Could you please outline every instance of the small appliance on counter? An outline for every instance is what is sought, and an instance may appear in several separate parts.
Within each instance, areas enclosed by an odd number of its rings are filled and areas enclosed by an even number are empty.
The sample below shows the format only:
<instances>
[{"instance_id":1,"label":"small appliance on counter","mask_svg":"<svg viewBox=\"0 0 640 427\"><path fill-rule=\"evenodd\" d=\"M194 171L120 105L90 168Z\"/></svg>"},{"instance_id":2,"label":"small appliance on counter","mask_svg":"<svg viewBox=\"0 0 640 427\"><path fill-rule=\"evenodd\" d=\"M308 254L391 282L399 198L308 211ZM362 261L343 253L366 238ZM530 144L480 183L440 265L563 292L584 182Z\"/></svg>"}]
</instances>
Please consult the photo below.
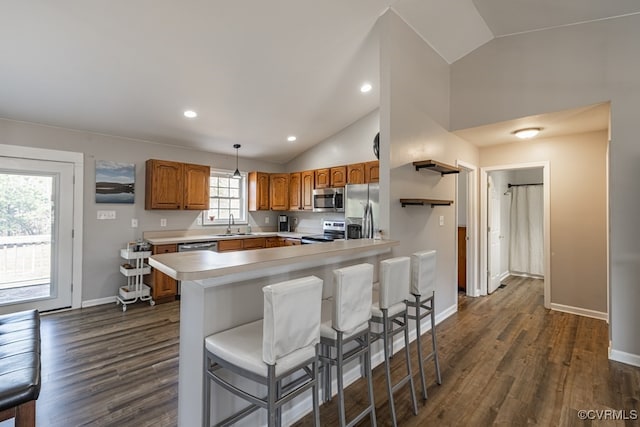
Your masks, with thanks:
<instances>
[{"instance_id":1,"label":"small appliance on counter","mask_svg":"<svg viewBox=\"0 0 640 427\"><path fill-rule=\"evenodd\" d=\"M346 238L349 239L361 239L362 237L362 224L352 223L347 226L347 233Z\"/></svg>"},{"instance_id":2,"label":"small appliance on counter","mask_svg":"<svg viewBox=\"0 0 640 427\"><path fill-rule=\"evenodd\" d=\"M289 217L286 215L279 215L278 218L278 232L290 232L291 230Z\"/></svg>"},{"instance_id":3,"label":"small appliance on counter","mask_svg":"<svg viewBox=\"0 0 640 427\"><path fill-rule=\"evenodd\" d=\"M323 223L323 234L316 235L304 236L300 239L302 244L310 244L326 242L331 242L338 239L345 239L345 221L337 220L324 220Z\"/></svg>"}]
</instances>

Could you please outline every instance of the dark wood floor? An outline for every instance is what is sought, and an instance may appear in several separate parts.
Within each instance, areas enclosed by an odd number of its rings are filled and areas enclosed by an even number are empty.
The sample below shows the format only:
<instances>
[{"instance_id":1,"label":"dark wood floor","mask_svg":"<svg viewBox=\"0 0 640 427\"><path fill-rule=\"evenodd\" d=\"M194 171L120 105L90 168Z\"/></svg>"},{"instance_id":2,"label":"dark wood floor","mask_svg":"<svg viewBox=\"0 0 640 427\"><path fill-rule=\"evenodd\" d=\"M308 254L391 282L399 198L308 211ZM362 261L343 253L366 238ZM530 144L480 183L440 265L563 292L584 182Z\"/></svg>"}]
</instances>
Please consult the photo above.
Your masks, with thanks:
<instances>
[{"instance_id":1,"label":"dark wood floor","mask_svg":"<svg viewBox=\"0 0 640 427\"><path fill-rule=\"evenodd\" d=\"M640 369L607 360L608 326L604 321L544 310L541 281L510 278L506 287L485 298L459 297L459 312L437 326L443 382L439 387L429 369L429 400L419 403L419 416L412 415L406 388L397 394L396 403L401 426L418 426L561 425L639 426L638 420L600 422L579 420L577 410L586 409L640 411ZM37 406L38 426L175 426L177 422L177 370L179 302L150 307L146 304L135 304L124 313L114 304L42 316L43 354L43 387ZM390 425L383 373L379 366L374 372L374 377L378 425ZM353 410L367 398L361 381L347 388L348 407ZM321 407L321 425L336 425L335 400ZM299 421L298 426L311 425L309 418ZM400 366L403 358L394 356L394 366ZM416 372L415 345L411 345Z\"/></svg>"}]
</instances>

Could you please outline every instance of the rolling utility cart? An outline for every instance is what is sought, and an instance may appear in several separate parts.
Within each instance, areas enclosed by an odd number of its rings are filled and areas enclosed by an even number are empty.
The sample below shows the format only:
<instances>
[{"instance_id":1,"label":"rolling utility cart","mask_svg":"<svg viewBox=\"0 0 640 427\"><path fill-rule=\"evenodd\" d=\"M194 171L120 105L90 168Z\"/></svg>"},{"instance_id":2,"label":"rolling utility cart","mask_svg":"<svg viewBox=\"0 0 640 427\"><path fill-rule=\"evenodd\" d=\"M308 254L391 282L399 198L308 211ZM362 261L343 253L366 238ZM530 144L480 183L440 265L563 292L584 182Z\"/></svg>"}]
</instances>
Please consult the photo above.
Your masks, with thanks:
<instances>
[{"instance_id":1,"label":"rolling utility cart","mask_svg":"<svg viewBox=\"0 0 640 427\"><path fill-rule=\"evenodd\" d=\"M151 255L151 251L134 251L130 249L120 249L120 254L121 258L131 261L120 266L120 272L127 277L127 286L123 286L119 288L119 292L116 298L116 304L122 304L122 309L125 313L128 304L132 304L138 301L149 301L151 306L156 305L151 296L151 291L150 287L143 283L143 275L151 273L151 267L143 262Z\"/></svg>"}]
</instances>

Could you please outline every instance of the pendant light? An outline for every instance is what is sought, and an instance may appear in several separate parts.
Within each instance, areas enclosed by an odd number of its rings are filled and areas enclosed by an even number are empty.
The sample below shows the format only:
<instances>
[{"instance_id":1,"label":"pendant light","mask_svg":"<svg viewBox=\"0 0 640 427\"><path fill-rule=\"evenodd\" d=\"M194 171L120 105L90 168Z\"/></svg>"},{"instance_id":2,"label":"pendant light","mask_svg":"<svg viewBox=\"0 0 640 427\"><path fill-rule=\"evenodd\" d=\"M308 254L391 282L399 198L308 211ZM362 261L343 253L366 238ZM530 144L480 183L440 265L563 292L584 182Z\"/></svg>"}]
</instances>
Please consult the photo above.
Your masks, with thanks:
<instances>
[{"instance_id":1,"label":"pendant light","mask_svg":"<svg viewBox=\"0 0 640 427\"><path fill-rule=\"evenodd\" d=\"M238 168L238 149L242 146L239 144L234 144L233 146L236 150L236 169L234 173L233 174L233 178L238 179L242 178L241 177L241 174Z\"/></svg>"}]
</instances>

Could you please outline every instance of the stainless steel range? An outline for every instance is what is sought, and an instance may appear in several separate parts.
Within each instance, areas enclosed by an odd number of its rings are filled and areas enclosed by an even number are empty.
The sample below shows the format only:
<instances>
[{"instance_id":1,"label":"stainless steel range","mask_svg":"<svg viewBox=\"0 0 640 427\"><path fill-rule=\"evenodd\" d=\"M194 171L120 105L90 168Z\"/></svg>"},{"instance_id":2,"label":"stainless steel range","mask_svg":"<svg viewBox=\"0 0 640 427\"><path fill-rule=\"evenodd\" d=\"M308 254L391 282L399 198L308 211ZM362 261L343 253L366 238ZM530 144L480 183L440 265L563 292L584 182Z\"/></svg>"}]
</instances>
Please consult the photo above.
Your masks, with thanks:
<instances>
[{"instance_id":1,"label":"stainless steel range","mask_svg":"<svg viewBox=\"0 0 640 427\"><path fill-rule=\"evenodd\" d=\"M323 234L304 236L300 239L302 244L311 244L316 243L331 242L337 239L345 239L345 221L339 220L324 220L323 223Z\"/></svg>"}]
</instances>

